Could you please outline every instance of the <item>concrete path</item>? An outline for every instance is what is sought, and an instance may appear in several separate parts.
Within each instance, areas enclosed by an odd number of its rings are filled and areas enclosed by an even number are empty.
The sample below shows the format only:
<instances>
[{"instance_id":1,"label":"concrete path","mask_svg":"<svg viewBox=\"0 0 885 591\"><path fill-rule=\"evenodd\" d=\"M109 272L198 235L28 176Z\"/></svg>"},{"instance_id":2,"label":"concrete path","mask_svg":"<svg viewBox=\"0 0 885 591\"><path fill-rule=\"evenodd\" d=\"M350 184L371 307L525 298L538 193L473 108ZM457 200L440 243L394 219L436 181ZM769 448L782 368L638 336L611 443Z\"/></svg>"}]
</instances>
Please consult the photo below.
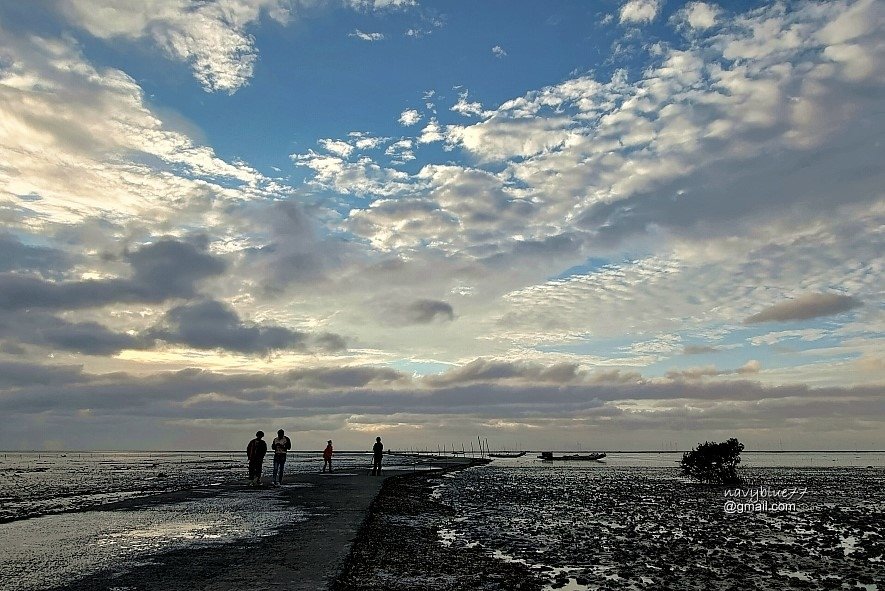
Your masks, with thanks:
<instances>
[{"instance_id":1,"label":"concrete path","mask_svg":"<svg viewBox=\"0 0 885 591\"><path fill-rule=\"evenodd\" d=\"M396 475L415 474L415 470L384 470L381 476L371 476L368 469L324 474L295 474L293 478L297 484L306 486L290 487L284 486L279 489L281 495L294 505L312 515L305 521L288 526L262 544L260 567L250 571L235 567L218 573L202 585L194 584L188 587L210 591L273 591L280 590L303 591L326 591L341 572L359 530L368 516L369 509L386 479ZM427 461L427 466L446 470L489 461L465 458L437 458Z\"/></svg>"},{"instance_id":2,"label":"concrete path","mask_svg":"<svg viewBox=\"0 0 885 591\"><path fill-rule=\"evenodd\" d=\"M221 591L249 589L249 591L266 590L320 591L328 588L340 571L350 551L352 543L385 479L402 471L384 471L382 478L368 475L366 469L358 472L344 472L328 474L295 475L294 480L299 485L307 484L312 486L280 487L280 494L292 504L312 515L306 521L287 526L280 534L271 538L270 551L261 558L261 567L247 575L240 569L230 569L205 585L204 589Z\"/></svg>"}]
</instances>

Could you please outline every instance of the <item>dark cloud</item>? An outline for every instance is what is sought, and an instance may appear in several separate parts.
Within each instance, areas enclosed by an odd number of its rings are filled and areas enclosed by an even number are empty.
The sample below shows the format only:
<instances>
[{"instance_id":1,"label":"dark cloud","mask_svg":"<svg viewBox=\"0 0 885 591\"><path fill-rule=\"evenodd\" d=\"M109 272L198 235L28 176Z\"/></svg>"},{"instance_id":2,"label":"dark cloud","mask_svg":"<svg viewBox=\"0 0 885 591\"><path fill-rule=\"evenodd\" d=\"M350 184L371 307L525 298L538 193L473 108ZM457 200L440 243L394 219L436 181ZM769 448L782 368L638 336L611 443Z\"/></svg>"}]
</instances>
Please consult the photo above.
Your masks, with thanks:
<instances>
[{"instance_id":1,"label":"dark cloud","mask_svg":"<svg viewBox=\"0 0 885 591\"><path fill-rule=\"evenodd\" d=\"M275 202L267 206L250 206L255 209L249 213L257 235L267 235L267 241L263 246L244 249L241 267L237 268L237 273L255 278L266 292L275 293L288 289L308 288L314 290L333 275L337 276L340 268L347 267L350 260L362 257L356 245L321 231L316 213L302 205L291 202Z\"/></svg>"},{"instance_id":2,"label":"dark cloud","mask_svg":"<svg viewBox=\"0 0 885 591\"><path fill-rule=\"evenodd\" d=\"M244 323L233 309L221 302L213 300L205 300L175 307L167 312L163 325L145 332L147 337L200 349L217 349L254 354L266 354L272 351L283 350L302 351L312 347L335 350L345 349L344 339L338 335L328 333L317 336L281 327Z\"/></svg>"},{"instance_id":3,"label":"dark cloud","mask_svg":"<svg viewBox=\"0 0 885 591\"><path fill-rule=\"evenodd\" d=\"M22 355L26 353L26 349L17 344L8 342L0 343L0 352L9 355Z\"/></svg>"},{"instance_id":4,"label":"dark cloud","mask_svg":"<svg viewBox=\"0 0 885 591\"><path fill-rule=\"evenodd\" d=\"M44 272L64 270L70 267L72 260L70 256L60 250L38 246L32 246L24 244L14 237L8 234L0 234L0 272L24 270Z\"/></svg>"},{"instance_id":5,"label":"dark cloud","mask_svg":"<svg viewBox=\"0 0 885 591\"><path fill-rule=\"evenodd\" d=\"M96 322L83 322L73 323L52 317L45 325L40 333L43 342L37 343L47 346L90 355L111 355L116 354L125 349L141 349L146 348L147 344L144 340L124 333L116 333Z\"/></svg>"},{"instance_id":6,"label":"dark cloud","mask_svg":"<svg viewBox=\"0 0 885 591\"><path fill-rule=\"evenodd\" d=\"M797 385L771 387L745 380L729 382L652 382L630 383L486 382L442 383L413 377L390 369L367 367L340 368L330 367L271 373L223 373L193 369L149 375L111 374L84 374L77 368L1 363L0 413L72 413L89 408L95 414L124 414L135 417L242 419L254 416L300 416L358 415L366 422L385 422L398 415L447 416L459 421L478 417L540 421L626 414L641 422L661 422L676 407L698 419L698 427L703 428L707 417L733 420L730 429L738 425L748 428L755 422L767 422L770 427L787 417L814 415L814 410L796 410L814 403L830 405L824 411L847 417L883 416L859 414L884 405L882 387L819 388ZM654 403L649 405L618 407L619 402L640 400ZM685 401L693 401L690 412L685 409Z\"/></svg>"},{"instance_id":7,"label":"dark cloud","mask_svg":"<svg viewBox=\"0 0 885 591\"><path fill-rule=\"evenodd\" d=\"M200 302L173 307L165 316L163 323L140 333L116 332L95 321L71 322L41 310L29 310L23 313L0 313L0 334L19 343L27 343L55 350L63 350L88 355L114 355L123 350L144 350L154 348L158 339L171 343L182 344L199 349L220 349L250 354L264 354L278 350L293 350L297 351L318 350L336 352L346 349L346 342L340 335L329 333L312 334L299 332L276 326L252 325L242 322L236 313L225 304L212 300L204 300ZM5 347L19 347L13 342L4 342ZM3 352L15 352L14 348Z\"/></svg>"},{"instance_id":8,"label":"dark cloud","mask_svg":"<svg viewBox=\"0 0 885 591\"><path fill-rule=\"evenodd\" d=\"M683 350L683 354L688 355L695 355L711 353L715 353L720 351L720 349L714 346L708 345L686 345Z\"/></svg>"},{"instance_id":9,"label":"dark cloud","mask_svg":"<svg viewBox=\"0 0 885 591\"><path fill-rule=\"evenodd\" d=\"M9 273L0 274L0 309L13 310L40 308L59 309L78 309L101 306L117 302L133 302L156 303L175 297L192 297L195 293L195 285L199 280L221 274L225 268L224 262L189 243L168 240L164 240L143 247L124 256L133 269L132 278L121 279L54 282L32 277Z\"/></svg>"},{"instance_id":10,"label":"dark cloud","mask_svg":"<svg viewBox=\"0 0 885 591\"><path fill-rule=\"evenodd\" d=\"M418 299L407 303L399 302L392 302L381 305L379 311L380 317L383 322L394 326L404 326L426 324L438 321L445 322L453 321L455 316L453 307L445 301L429 299Z\"/></svg>"},{"instance_id":11,"label":"dark cloud","mask_svg":"<svg viewBox=\"0 0 885 591\"><path fill-rule=\"evenodd\" d=\"M13 388L38 385L47 386L59 386L63 387L68 384L75 384L94 379L96 376L88 376L82 373L82 368L78 366L56 366L33 363L5 362L0 361L0 388Z\"/></svg>"},{"instance_id":12,"label":"dark cloud","mask_svg":"<svg viewBox=\"0 0 885 591\"><path fill-rule=\"evenodd\" d=\"M450 321L454 320L454 311L452 306L445 301L424 299L420 299L413 302L404 307L405 318L408 323L413 324L426 324L437 320Z\"/></svg>"},{"instance_id":13,"label":"dark cloud","mask_svg":"<svg viewBox=\"0 0 885 591\"><path fill-rule=\"evenodd\" d=\"M26 343L48 348L52 350L60 349L88 355L113 355L124 349L146 349L152 344L140 337L124 333L117 333L96 322L91 321L81 322L71 322L40 310L29 310L25 312L0 313L0 334L13 339L19 343Z\"/></svg>"},{"instance_id":14,"label":"dark cloud","mask_svg":"<svg viewBox=\"0 0 885 591\"><path fill-rule=\"evenodd\" d=\"M515 362L484 359L477 359L467 364L449 371L439 376L433 376L426 378L429 383L436 385L462 384L474 382L491 382L516 379L529 382L539 382L568 383L577 381L583 374L576 364L562 363L549 366L525 362Z\"/></svg>"},{"instance_id":15,"label":"dark cloud","mask_svg":"<svg viewBox=\"0 0 885 591\"><path fill-rule=\"evenodd\" d=\"M734 369L719 369L713 366L698 367L681 370L672 370L665 373L668 379L680 381L685 380L698 380L705 377L721 376L738 374L739 375L746 375L759 373L761 367L759 362L755 360L751 360L741 367Z\"/></svg>"},{"instance_id":16,"label":"dark cloud","mask_svg":"<svg viewBox=\"0 0 885 591\"><path fill-rule=\"evenodd\" d=\"M808 294L789 301L773 305L745 319L743 324L750 324L768 322L780 322L809 319L841 313L861 306L862 302L853 297L835 294Z\"/></svg>"},{"instance_id":17,"label":"dark cloud","mask_svg":"<svg viewBox=\"0 0 885 591\"><path fill-rule=\"evenodd\" d=\"M189 243L169 240L164 240L143 247L125 255L133 269L132 283L135 292L141 294L146 301L162 301L171 297L189 297L194 295L194 285L197 281L223 273L226 267L223 261L205 252L205 245L197 246Z\"/></svg>"}]
</instances>

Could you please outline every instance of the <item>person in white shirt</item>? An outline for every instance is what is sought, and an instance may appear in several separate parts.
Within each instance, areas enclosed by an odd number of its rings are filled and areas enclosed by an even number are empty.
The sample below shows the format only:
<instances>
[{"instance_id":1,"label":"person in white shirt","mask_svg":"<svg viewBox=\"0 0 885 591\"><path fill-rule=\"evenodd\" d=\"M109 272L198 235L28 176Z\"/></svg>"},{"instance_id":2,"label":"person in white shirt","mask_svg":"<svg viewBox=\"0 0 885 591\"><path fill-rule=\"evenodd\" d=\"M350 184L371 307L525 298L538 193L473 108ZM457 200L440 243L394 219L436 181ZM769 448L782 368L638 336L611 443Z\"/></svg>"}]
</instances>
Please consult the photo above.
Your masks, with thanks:
<instances>
[{"instance_id":1,"label":"person in white shirt","mask_svg":"<svg viewBox=\"0 0 885 591\"><path fill-rule=\"evenodd\" d=\"M283 429L279 429L277 437L272 442L272 448L274 453L273 466L273 484L277 486L281 485L283 480L283 469L286 461L287 453L291 448L291 442L289 437L285 436Z\"/></svg>"}]
</instances>

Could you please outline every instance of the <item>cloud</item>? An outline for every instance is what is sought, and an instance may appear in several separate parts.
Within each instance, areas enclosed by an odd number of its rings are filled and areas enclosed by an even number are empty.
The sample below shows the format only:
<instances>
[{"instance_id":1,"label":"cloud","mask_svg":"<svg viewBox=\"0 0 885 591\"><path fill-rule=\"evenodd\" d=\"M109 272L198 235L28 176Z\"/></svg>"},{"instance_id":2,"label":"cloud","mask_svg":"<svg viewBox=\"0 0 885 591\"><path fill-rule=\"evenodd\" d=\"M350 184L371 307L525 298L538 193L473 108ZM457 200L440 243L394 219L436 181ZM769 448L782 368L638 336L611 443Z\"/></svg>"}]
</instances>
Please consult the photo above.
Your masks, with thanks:
<instances>
[{"instance_id":1,"label":"cloud","mask_svg":"<svg viewBox=\"0 0 885 591\"><path fill-rule=\"evenodd\" d=\"M325 150L335 155L345 159L349 158L355 147L346 142L338 140L326 139L320 139L318 142Z\"/></svg>"},{"instance_id":2,"label":"cloud","mask_svg":"<svg viewBox=\"0 0 885 591\"><path fill-rule=\"evenodd\" d=\"M461 146L484 161L497 161L515 158L526 158L552 151L563 146L571 136L570 128L573 123L565 118L522 117L512 118L497 116L469 126L449 126L445 138L448 142ZM428 125L419 141L424 143L443 139L440 127L430 130Z\"/></svg>"},{"instance_id":3,"label":"cloud","mask_svg":"<svg viewBox=\"0 0 885 591\"><path fill-rule=\"evenodd\" d=\"M293 331L283 327L244 323L230 306L215 300L209 299L174 307L166 313L163 324L146 332L149 337L202 350L220 349L243 353L264 355L274 351L286 350L305 351L310 347L317 345L337 351L343 349L343 339L337 335L324 335L318 339L304 332Z\"/></svg>"},{"instance_id":4,"label":"cloud","mask_svg":"<svg viewBox=\"0 0 885 591\"><path fill-rule=\"evenodd\" d=\"M720 350L719 348L714 346L708 345L686 345L683 350L683 354L688 355L692 355L705 354L719 352Z\"/></svg>"},{"instance_id":5,"label":"cloud","mask_svg":"<svg viewBox=\"0 0 885 591\"><path fill-rule=\"evenodd\" d=\"M311 150L306 154L295 154L289 155L295 165L312 168L315 174L310 182L317 186L331 189L343 194L390 196L410 190L412 186L408 174L391 168L383 168L367 156L360 157L356 162L350 162L340 157L318 154Z\"/></svg>"},{"instance_id":6,"label":"cloud","mask_svg":"<svg viewBox=\"0 0 885 591\"><path fill-rule=\"evenodd\" d=\"M500 46L496 44L491 50L492 53L496 58L501 59L508 55L506 51Z\"/></svg>"},{"instance_id":7,"label":"cloud","mask_svg":"<svg viewBox=\"0 0 885 591\"><path fill-rule=\"evenodd\" d=\"M401 113L399 119L398 118L399 123L405 126L411 126L419 122L422 118L420 114L417 110L413 109L407 109Z\"/></svg>"},{"instance_id":8,"label":"cloud","mask_svg":"<svg viewBox=\"0 0 885 591\"><path fill-rule=\"evenodd\" d=\"M684 380L699 380L706 377L711 377L733 375L750 375L759 373L761 369L761 363L757 360L750 360L739 368L722 370L712 366L697 367L681 370L671 370L666 373L666 377L671 380L679 381Z\"/></svg>"},{"instance_id":9,"label":"cloud","mask_svg":"<svg viewBox=\"0 0 885 591\"><path fill-rule=\"evenodd\" d=\"M148 107L143 90L124 72L110 68L97 68L86 60L79 46L69 37L45 38L0 27L0 46L6 66L0 74L0 95L7 120L16 122L14 128L0 138L0 199L28 217L27 233L44 232L49 224L111 224L140 226L140 233L165 233L173 222L206 227L215 206L283 194L287 191L242 162L228 162L218 158L211 148L195 144L186 134L177 131Z\"/></svg>"},{"instance_id":10,"label":"cloud","mask_svg":"<svg viewBox=\"0 0 885 591\"><path fill-rule=\"evenodd\" d=\"M346 4L356 9L363 10L379 10L404 8L417 5L417 0L345 0Z\"/></svg>"},{"instance_id":11,"label":"cloud","mask_svg":"<svg viewBox=\"0 0 885 591\"><path fill-rule=\"evenodd\" d=\"M516 380L529 383L557 383L562 384L578 382L583 375L576 364L570 363L563 363L550 366L546 366L534 363L503 361L491 359L477 359L460 367L449 371L437 377L433 376L424 379L429 383L437 386L458 384L462 385L477 382L497 383L503 380Z\"/></svg>"},{"instance_id":12,"label":"cloud","mask_svg":"<svg viewBox=\"0 0 885 591\"><path fill-rule=\"evenodd\" d=\"M629 0L620 7L619 19L621 23L648 23L656 19L661 9L662 0Z\"/></svg>"},{"instance_id":13,"label":"cloud","mask_svg":"<svg viewBox=\"0 0 885 591\"><path fill-rule=\"evenodd\" d=\"M221 274L227 265L221 260L206 253L193 244L169 240L160 240L123 255L123 259L131 265L132 278L122 279L97 279L55 282L18 274L0 274L0 310L19 310L33 308L58 309L69 310L100 307L117 302L135 302L158 303L174 297L192 297L195 293L196 283L203 279Z\"/></svg>"},{"instance_id":14,"label":"cloud","mask_svg":"<svg viewBox=\"0 0 885 591\"><path fill-rule=\"evenodd\" d=\"M412 140L407 138L391 143L385 151L385 155L392 157L398 162L408 162L416 159L413 149L414 145Z\"/></svg>"},{"instance_id":15,"label":"cloud","mask_svg":"<svg viewBox=\"0 0 885 591\"><path fill-rule=\"evenodd\" d=\"M721 10L718 6L703 2L690 2L678 11L671 17L671 21L676 24L678 28L687 28L691 30L706 30L716 25Z\"/></svg>"},{"instance_id":16,"label":"cloud","mask_svg":"<svg viewBox=\"0 0 885 591\"><path fill-rule=\"evenodd\" d=\"M428 324L435 322L450 322L454 320L455 316L453 307L449 303L439 300L420 299L405 303L393 303L382 306L382 320L390 324L401 326Z\"/></svg>"},{"instance_id":17,"label":"cloud","mask_svg":"<svg viewBox=\"0 0 885 591\"><path fill-rule=\"evenodd\" d=\"M354 31L348 34L348 37L358 38L358 39L369 42L375 42L380 41L385 39L385 35L379 32L367 33L362 31L356 28Z\"/></svg>"},{"instance_id":18,"label":"cloud","mask_svg":"<svg viewBox=\"0 0 885 591\"><path fill-rule=\"evenodd\" d=\"M55 273L67 270L72 266L76 257L57 249L44 246L28 245L23 243L15 237L9 234L0 234L0 272L23 270L40 272L40 274Z\"/></svg>"},{"instance_id":19,"label":"cloud","mask_svg":"<svg viewBox=\"0 0 885 591\"><path fill-rule=\"evenodd\" d=\"M71 322L55 316L30 310L27 314L12 315L4 314L0 315L0 327L8 334L13 335L17 342L35 345L54 351L61 350L92 356L105 356L117 354L123 350L136 350L149 348L152 344L150 340L132 334L115 332L94 321Z\"/></svg>"},{"instance_id":20,"label":"cloud","mask_svg":"<svg viewBox=\"0 0 885 591\"><path fill-rule=\"evenodd\" d=\"M468 102L468 92L466 91L459 94L459 100L450 110L461 114L466 117L473 116L489 116L493 113L484 111L481 102Z\"/></svg>"},{"instance_id":21,"label":"cloud","mask_svg":"<svg viewBox=\"0 0 885 591\"><path fill-rule=\"evenodd\" d=\"M443 129L435 118L431 118L427 125L422 130L417 141L422 144L432 143L445 140L445 136L443 133Z\"/></svg>"},{"instance_id":22,"label":"cloud","mask_svg":"<svg viewBox=\"0 0 885 591\"><path fill-rule=\"evenodd\" d=\"M0 361L0 388L10 388L39 385L44 386L63 386L67 384L75 384L89 380L89 376L84 375L80 366L60 365L49 365L37 363L28 363Z\"/></svg>"},{"instance_id":23,"label":"cloud","mask_svg":"<svg viewBox=\"0 0 885 591\"><path fill-rule=\"evenodd\" d=\"M254 39L246 29L259 21L263 13L276 21L285 24L291 17L288 0L231 0L225 3L182 0L153 0L132 5L118 0L73 0L59 4L60 9L70 21L101 40L126 39L133 41L148 39L170 58L187 62L193 70L194 76L206 91L220 91L232 94L248 82L252 75L257 55Z\"/></svg>"},{"instance_id":24,"label":"cloud","mask_svg":"<svg viewBox=\"0 0 885 591\"><path fill-rule=\"evenodd\" d=\"M836 294L819 293L799 296L792 300L773 305L745 319L743 324L751 324L769 322L784 322L809 319L833 315L851 310L861 306L862 302L853 297Z\"/></svg>"}]
</instances>

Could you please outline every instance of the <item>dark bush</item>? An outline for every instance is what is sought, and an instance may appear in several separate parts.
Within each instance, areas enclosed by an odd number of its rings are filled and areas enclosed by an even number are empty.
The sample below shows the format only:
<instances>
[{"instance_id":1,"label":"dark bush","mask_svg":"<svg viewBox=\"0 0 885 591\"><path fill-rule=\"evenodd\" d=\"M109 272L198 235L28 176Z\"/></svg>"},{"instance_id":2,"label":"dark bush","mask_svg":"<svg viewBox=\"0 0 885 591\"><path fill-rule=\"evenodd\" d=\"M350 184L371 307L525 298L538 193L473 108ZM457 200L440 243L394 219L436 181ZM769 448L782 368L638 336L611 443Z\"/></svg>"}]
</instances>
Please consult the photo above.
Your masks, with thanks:
<instances>
[{"instance_id":1,"label":"dark bush","mask_svg":"<svg viewBox=\"0 0 885 591\"><path fill-rule=\"evenodd\" d=\"M740 462L740 454L744 447L736 438L732 438L723 443L707 442L699 445L691 451L684 453L681 463L682 474L695 478L702 482L721 484L734 484L742 482L735 469Z\"/></svg>"}]
</instances>

